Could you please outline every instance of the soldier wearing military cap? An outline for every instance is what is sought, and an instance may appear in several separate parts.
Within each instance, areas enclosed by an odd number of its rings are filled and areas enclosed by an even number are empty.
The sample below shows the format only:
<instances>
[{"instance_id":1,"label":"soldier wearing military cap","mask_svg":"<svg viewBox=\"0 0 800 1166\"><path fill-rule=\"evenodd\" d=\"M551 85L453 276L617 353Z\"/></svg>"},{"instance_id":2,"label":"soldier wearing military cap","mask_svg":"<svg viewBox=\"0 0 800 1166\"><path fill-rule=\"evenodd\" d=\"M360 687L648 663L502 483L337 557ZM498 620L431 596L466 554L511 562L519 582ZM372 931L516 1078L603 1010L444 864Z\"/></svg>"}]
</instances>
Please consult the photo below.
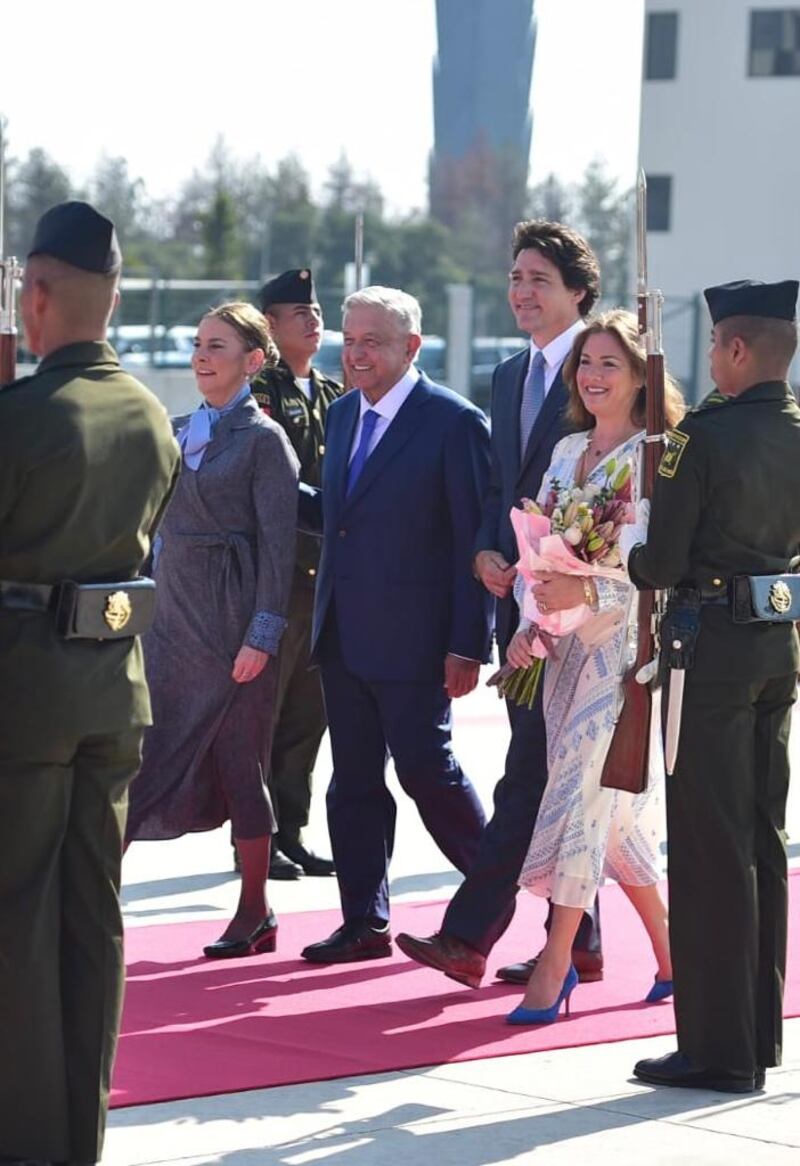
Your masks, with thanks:
<instances>
[{"instance_id":1,"label":"soldier wearing military cap","mask_svg":"<svg viewBox=\"0 0 800 1166\"><path fill-rule=\"evenodd\" d=\"M667 746L678 737L674 773L667 783L670 920L678 1052L637 1063L634 1074L651 1083L746 1093L763 1088L766 1069L780 1063L787 920L787 872L784 827L789 775L788 740L799 658L795 621L800 617L800 578L794 573L800 560L800 411L786 377L797 343L795 316L798 283L793 280L770 284L744 280L705 290L713 325L710 362L716 389L669 433L656 484L646 543L630 549L627 569L638 588L672 589L661 633L662 657L667 669ZM635 531L622 541L624 550L635 540ZM683 685L682 709L675 701Z\"/></svg>"},{"instance_id":2,"label":"soldier wearing military cap","mask_svg":"<svg viewBox=\"0 0 800 1166\"><path fill-rule=\"evenodd\" d=\"M308 669L315 580L319 563L319 540L299 532L296 565L288 620L279 655L279 686L274 740L271 755L269 784L278 821L278 835L271 854L270 878L294 879L302 874L332 875L334 863L311 852L303 843L301 832L308 821L313 770L326 722L318 670ZM321 345L323 322L310 269L291 269L264 284L259 294L259 305L269 323L281 360L275 368L265 368L253 385L254 396L266 413L285 429L300 462L302 481L315 486L320 485L327 408L343 392L342 385L313 368L312 362Z\"/></svg>"},{"instance_id":3,"label":"soldier wearing military cap","mask_svg":"<svg viewBox=\"0 0 800 1166\"><path fill-rule=\"evenodd\" d=\"M147 627L154 594L150 580L136 580L177 472L179 454L166 412L153 395L121 369L114 350L105 340L107 323L117 299L121 256L112 222L84 202L69 202L52 208L40 219L24 272L20 309L29 349L42 359L36 372L0 391L0 982L0 1160L93 1164L100 1157L122 994L122 924L118 893L128 785L139 765L143 729L151 719L138 634Z\"/></svg>"}]
</instances>

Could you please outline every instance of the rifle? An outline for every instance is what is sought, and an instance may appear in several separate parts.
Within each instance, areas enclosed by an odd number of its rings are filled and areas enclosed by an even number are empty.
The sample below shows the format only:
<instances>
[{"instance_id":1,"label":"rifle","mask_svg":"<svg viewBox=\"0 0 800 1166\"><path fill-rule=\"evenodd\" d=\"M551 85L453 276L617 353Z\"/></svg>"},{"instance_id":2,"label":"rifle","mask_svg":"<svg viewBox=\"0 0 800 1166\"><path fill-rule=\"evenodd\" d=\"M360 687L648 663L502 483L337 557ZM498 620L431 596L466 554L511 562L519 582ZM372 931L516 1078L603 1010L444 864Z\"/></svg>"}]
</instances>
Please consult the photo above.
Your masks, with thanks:
<instances>
[{"instance_id":1,"label":"rifle","mask_svg":"<svg viewBox=\"0 0 800 1166\"><path fill-rule=\"evenodd\" d=\"M0 119L0 389L15 380L16 366L16 341L17 337L16 316L16 283L23 273L15 257L4 258L5 246L4 218L5 204L5 163L4 130L2 119Z\"/></svg>"},{"instance_id":2,"label":"rifle","mask_svg":"<svg viewBox=\"0 0 800 1166\"><path fill-rule=\"evenodd\" d=\"M636 793L642 792L647 787L652 709L651 683L656 673L661 602L655 591L641 591L638 595L636 660L623 678L623 701L601 777L601 786ZM639 333L644 337L646 350L646 432L640 496L651 499L663 450L665 423L665 386L662 338L662 292L648 287L646 239L646 181L644 172L640 170L637 183L636 212L637 256L637 294Z\"/></svg>"}]
</instances>

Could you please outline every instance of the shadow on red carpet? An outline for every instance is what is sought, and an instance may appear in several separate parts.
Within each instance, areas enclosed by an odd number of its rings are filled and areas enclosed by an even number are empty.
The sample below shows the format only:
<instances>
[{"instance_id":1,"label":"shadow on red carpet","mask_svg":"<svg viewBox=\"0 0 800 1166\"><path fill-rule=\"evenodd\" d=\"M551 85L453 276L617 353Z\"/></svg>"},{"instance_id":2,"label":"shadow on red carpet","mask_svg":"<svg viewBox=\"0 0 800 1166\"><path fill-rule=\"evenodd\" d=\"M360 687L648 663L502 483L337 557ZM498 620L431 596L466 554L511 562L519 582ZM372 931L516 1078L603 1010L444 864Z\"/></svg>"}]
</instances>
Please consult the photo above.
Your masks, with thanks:
<instances>
[{"instance_id":1,"label":"shadow on red carpet","mask_svg":"<svg viewBox=\"0 0 800 1166\"><path fill-rule=\"evenodd\" d=\"M311 965L297 956L303 945L328 935L341 921L336 911L297 913L281 917L277 953L232 961L212 962L201 957L202 945L218 937L218 921L132 928L126 938L128 985L111 1105L125 1106L467 1060L667 1034L675 1030L672 1003L643 1004L656 968L643 930L620 890L612 884L601 891L606 970L603 982L579 986L573 995L571 1016L545 1027L516 1028L505 1025L504 1016L521 998L520 990L491 980L495 968L533 953L542 940L543 903L525 896L512 926L493 951L483 989L474 992L407 960L398 950L391 959L326 967ZM792 914L785 1015L800 1016L800 871L792 877ZM442 918L443 904L429 902L397 906L392 928L419 934L433 933Z\"/></svg>"}]
</instances>

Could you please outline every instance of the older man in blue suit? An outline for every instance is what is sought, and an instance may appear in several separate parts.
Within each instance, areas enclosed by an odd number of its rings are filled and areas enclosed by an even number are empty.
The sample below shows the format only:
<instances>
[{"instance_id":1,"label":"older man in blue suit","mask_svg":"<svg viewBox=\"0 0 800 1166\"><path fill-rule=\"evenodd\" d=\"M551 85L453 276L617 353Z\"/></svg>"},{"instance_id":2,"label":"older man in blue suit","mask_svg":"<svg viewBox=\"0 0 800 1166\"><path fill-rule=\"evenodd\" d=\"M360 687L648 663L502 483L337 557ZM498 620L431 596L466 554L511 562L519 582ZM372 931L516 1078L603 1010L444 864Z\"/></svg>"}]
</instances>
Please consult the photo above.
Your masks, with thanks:
<instances>
[{"instance_id":1,"label":"older man in blue suit","mask_svg":"<svg viewBox=\"0 0 800 1166\"><path fill-rule=\"evenodd\" d=\"M415 801L426 827L447 858L463 873L474 863L485 819L478 797L453 754L451 744L451 700L471 692L477 682L480 663L489 658L492 599L473 574L474 542L490 472L489 432L484 415L466 400L431 381L413 365L421 342L421 312L416 299L399 290L372 286L350 296L344 304L344 366L352 390L329 408L321 497L323 542L316 597L312 651L320 664L331 736L334 770L327 797L328 821L345 922L329 938L304 948L303 957L311 962L334 963L383 957L391 953L387 869L394 845L395 803L385 784L386 757L391 754L401 786Z\"/></svg>"},{"instance_id":2,"label":"older man in blue suit","mask_svg":"<svg viewBox=\"0 0 800 1166\"><path fill-rule=\"evenodd\" d=\"M519 611L512 595L517 548L509 513L525 497L536 498L556 442L570 430L564 412L568 397L560 369L599 294L599 269L594 253L581 235L560 223L536 220L518 223L514 234L508 300L519 329L530 336L530 345L495 368L492 390L492 471L475 548L475 569L487 591L497 598L496 633L501 660L516 629ZM407 955L471 987L479 987L489 951L508 925L514 913L517 881L529 844L547 778L546 740L540 693L531 709L506 702L512 733L503 776L495 790L493 815L485 831L477 860L448 907L440 931L432 937L398 936L398 944ZM584 916L573 951L573 961L582 980L602 979L599 922L596 913ZM526 983L536 958L499 970L498 976L513 983Z\"/></svg>"}]
</instances>

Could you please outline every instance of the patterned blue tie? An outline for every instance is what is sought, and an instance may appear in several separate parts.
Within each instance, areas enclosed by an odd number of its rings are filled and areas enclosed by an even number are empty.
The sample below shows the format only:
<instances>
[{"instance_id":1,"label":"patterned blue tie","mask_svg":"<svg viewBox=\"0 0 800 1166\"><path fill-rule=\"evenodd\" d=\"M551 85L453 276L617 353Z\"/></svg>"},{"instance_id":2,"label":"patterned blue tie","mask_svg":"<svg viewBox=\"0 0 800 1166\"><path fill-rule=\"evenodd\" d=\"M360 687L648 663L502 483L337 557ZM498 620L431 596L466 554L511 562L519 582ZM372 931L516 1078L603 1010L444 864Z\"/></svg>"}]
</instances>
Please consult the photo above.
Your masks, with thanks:
<instances>
[{"instance_id":1,"label":"patterned blue tie","mask_svg":"<svg viewBox=\"0 0 800 1166\"><path fill-rule=\"evenodd\" d=\"M373 410L368 410L363 414L361 435L358 446L349 466L346 495L351 493L363 469L369 455L369 446L379 414Z\"/></svg>"},{"instance_id":2,"label":"patterned blue tie","mask_svg":"<svg viewBox=\"0 0 800 1166\"><path fill-rule=\"evenodd\" d=\"M533 359L524 385L520 413L520 455L524 456L530 434L545 400L545 373L546 361L542 351L538 351Z\"/></svg>"}]
</instances>

